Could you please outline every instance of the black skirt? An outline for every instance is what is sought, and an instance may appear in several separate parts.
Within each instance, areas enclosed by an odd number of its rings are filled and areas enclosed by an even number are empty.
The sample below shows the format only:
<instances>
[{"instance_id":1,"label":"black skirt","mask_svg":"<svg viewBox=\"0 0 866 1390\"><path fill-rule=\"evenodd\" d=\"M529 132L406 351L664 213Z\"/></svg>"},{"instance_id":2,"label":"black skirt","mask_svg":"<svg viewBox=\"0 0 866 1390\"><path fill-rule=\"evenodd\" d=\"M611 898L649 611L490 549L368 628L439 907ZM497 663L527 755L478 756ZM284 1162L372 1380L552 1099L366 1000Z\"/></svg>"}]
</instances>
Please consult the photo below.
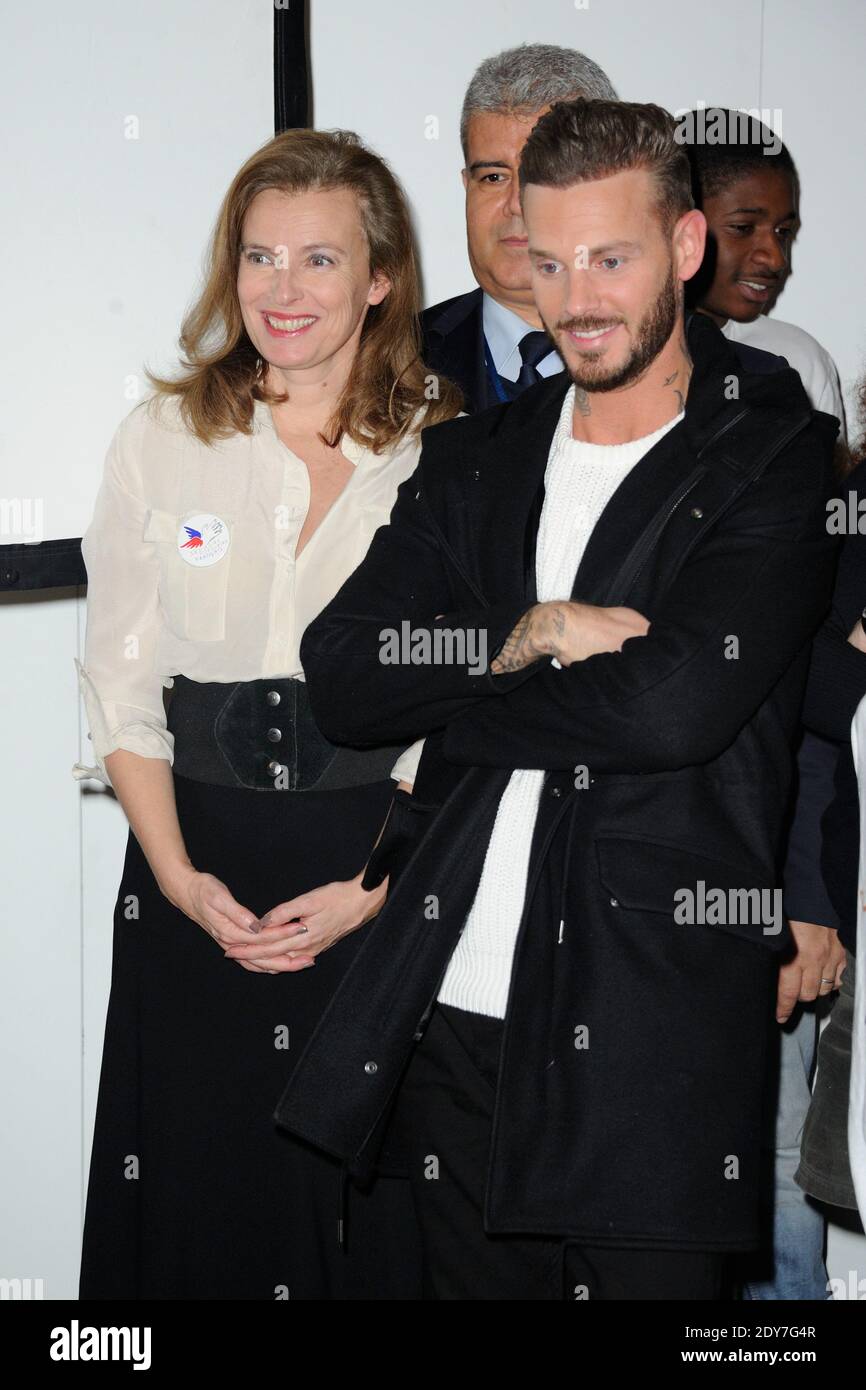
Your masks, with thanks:
<instances>
[{"instance_id":1,"label":"black skirt","mask_svg":"<svg viewBox=\"0 0 866 1390\"><path fill-rule=\"evenodd\" d=\"M422 1297L421 1253L408 1179L381 1175L363 1190L343 1176L339 1162L276 1126L273 1111L307 1040L364 938L363 926L317 957L316 966L296 973L267 975L250 972L225 957L217 942L164 898L131 831L115 912L112 976L89 1181L79 1295L83 1299L413 1299ZM328 789L262 790L260 785L237 785L238 757L226 782L199 781L176 772L189 764L177 742L174 781L181 830L194 866L222 878L239 902L258 915L293 896L336 879L353 878L365 863L387 813L395 785L391 778L356 784ZM271 691L278 681L244 683L243 694ZM290 784L301 765L289 759Z\"/></svg>"}]
</instances>

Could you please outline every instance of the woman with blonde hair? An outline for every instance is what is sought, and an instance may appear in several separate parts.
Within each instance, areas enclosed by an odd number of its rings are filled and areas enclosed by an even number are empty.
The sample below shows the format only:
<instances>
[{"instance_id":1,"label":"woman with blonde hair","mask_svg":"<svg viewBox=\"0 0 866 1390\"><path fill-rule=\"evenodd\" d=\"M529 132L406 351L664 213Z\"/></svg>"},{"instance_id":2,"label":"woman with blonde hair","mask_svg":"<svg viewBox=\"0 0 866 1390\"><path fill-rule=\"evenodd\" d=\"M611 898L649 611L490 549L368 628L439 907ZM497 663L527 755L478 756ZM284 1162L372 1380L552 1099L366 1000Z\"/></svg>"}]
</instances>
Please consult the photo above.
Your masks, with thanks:
<instances>
[{"instance_id":1,"label":"woman with blonde hair","mask_svg":"<svg viewBox=\"0 0 866 1390\"><path fill-rule=\"evenodd\" d=\"M349 132L289 131L269 141L243 165L225 196L213 233L204 288L182 325L183 374L173 381L147 373L154 392L122 421L110 445L94 516L82 543L89 584L85 660L79 671L96 765L73 770L112 786L129 820L130 833L114 919L113 965L85 1221L80 1298L148 1299L420 1298L420 1255L407 1182L389 1174L348 1193L338 1163L275 1126L273 1112L291 1069L386 895L387 885L366 893L360 882L398 784L411 787L418 748L336 748L320 734L311 716L299 654L302 633L357 566L417 463L420 428L459 413L459 392L445 379L431 380L419 358L417 269L406 201L388 166Z\"/></svg>"}]
</instances>

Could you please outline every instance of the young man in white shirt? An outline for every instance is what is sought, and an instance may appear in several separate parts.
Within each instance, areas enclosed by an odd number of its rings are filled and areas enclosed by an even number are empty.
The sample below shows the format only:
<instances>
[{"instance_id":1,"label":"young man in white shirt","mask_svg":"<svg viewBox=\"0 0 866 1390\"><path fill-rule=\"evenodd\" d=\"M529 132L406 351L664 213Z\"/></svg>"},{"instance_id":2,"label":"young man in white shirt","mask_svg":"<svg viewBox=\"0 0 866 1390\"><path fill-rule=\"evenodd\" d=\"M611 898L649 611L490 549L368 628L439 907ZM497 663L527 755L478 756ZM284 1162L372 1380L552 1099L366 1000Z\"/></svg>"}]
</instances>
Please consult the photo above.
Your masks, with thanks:
<instances>
[{"instance_id":1,"label":"young man in white shirt","mask_svg":"<svg viewBox=\"0 0 866 1390\"><path fill-rule=\"evenodd\" d=\"M845 419L837 369L831 356L815 338L796 325L770 316L791 272L791 245L800 227L798 173L788 150L776 135L751 116L722 108L708 108L701 123L681 124L693 171L695 200L707 219L707 251L703 267L689 287L689 304L712 318L731 341L750 345L785 358L799 374L813 407L838 417L845 439ZM714 142L694 138L716 121L735 138Z\"/></svg>"}]
</instances>

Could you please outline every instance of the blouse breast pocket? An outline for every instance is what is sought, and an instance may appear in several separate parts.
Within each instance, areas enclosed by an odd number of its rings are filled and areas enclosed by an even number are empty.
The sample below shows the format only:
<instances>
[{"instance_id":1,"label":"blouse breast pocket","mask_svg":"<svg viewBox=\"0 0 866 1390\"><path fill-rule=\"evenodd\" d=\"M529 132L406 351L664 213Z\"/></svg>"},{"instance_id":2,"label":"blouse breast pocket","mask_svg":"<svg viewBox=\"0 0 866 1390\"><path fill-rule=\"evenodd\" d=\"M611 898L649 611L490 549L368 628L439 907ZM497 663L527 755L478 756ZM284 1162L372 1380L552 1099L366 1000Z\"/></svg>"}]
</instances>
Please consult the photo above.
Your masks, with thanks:
<instances>
[{"instance_id":1,"label":"blouse breast pocket","mask_svg":"<svg viewBox=\"0 0 866 1390\"><path fill-rule=\"evenodd\" d=\"M159 599L166 626L179 639L194 642L216 642L225 638L228 585L231 556L232 526L226 517L199 513L178 514L151 508L145 521L143 539L155 544L159 562Z\"/></svg>"}]
</instances>

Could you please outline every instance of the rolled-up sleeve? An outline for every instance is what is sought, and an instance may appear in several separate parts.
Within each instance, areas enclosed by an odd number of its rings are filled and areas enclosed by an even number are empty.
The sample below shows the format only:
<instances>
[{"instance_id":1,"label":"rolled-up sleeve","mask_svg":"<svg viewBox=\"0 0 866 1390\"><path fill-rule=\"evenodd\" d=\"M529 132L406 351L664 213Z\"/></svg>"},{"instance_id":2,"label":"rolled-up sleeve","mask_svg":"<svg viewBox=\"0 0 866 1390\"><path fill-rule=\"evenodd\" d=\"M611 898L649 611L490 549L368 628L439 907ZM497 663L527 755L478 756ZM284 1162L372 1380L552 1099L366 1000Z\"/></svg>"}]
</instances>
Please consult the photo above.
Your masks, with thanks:
<instances>
[{"instance_id":1,"label":"rolled-up sleeve","mask_svg":"<svg viewBox=\"0 0 866 1390\"><path fill-rule=\"evenodd\" d=\"M390 776L398 782L403 781L413 785L416 777L419 764L424 745L424 739L416 741L400 755L393 768Z\"/></svg>"},{"instance_id":2,"label":"rolled-up sleeve","mask_svg":"<svg viewBox=\"0 0 866 1390\"><path fill-rule=\"evenodd\" d=\"M117 430L108 451L93 518L81 542L88 580L87 615L84 664L75 661L92 743L95 767L79 762L71 768L75 778L94 778L111 785L104 758L121 748L148 758L163 758L173 763L174 739L167 729L163 697L164 680L154 666L159 629L158 560L154 544L143 539L148 506L135 489L141 473L134 455L141 438L141 418L128 417Z\"/></svg>"}]
</instances>

